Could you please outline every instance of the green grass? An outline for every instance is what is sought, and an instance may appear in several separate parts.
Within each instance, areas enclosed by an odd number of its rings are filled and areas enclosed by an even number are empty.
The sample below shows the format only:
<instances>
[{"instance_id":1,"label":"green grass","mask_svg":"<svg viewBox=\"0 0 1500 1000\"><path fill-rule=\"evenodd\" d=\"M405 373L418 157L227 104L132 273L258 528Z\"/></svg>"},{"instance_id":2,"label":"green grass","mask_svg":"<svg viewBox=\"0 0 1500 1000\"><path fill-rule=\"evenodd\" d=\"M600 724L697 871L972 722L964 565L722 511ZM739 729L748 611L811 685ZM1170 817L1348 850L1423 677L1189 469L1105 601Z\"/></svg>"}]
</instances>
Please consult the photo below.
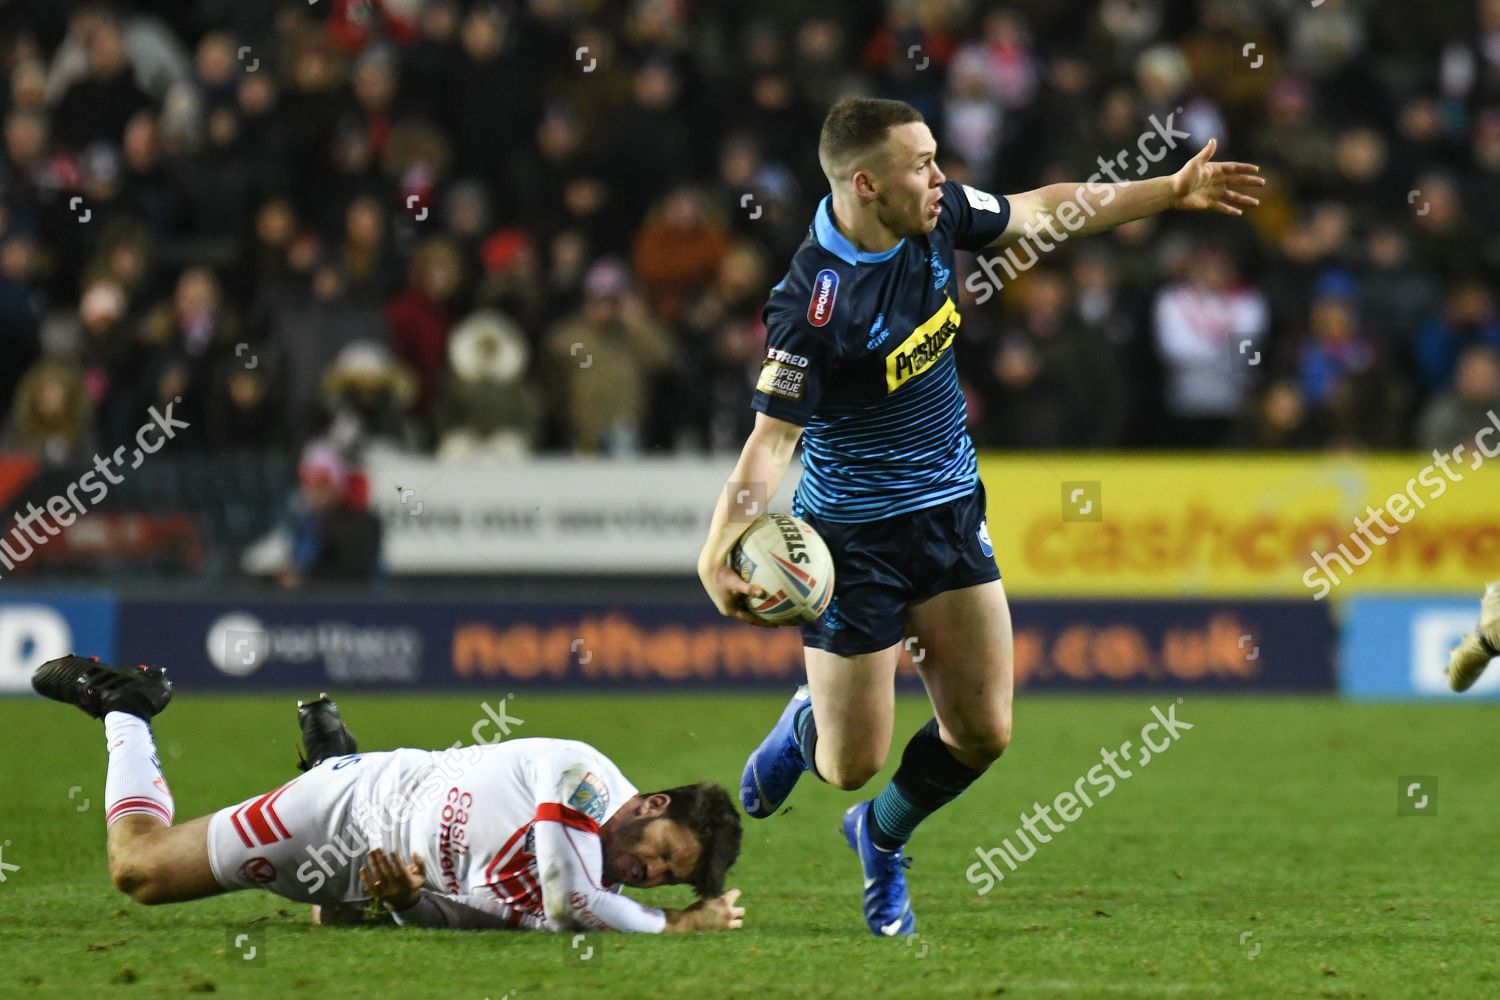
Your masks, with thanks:
<instances>
[{"instance_id":1,"label":"green grass","mask_svg":"<svg viewBox=\"0 0 1500 1000\"><path fill-rule=\"evenodd\" d=\"M1151 698L1021 698L1014 748L981 783L917 832L912 877L920 937L912 944L870 937L860 916L858 869L838 830L839 811L856 797L806 781L781 816L751 824L732 884L744 889L749 921L744 931L711 936L607 937L595 962L568 966L563 936L310 927L303 908L255 891L169 907L142 908L112 890L105 872L101 803L105 751L99 726L57 705L0 700L0 839L5 863L20 865L0 887L0 995L139 997L209 992L222 996L606 997L837 996L863 997L1242 996L1492 996L1500 994L1500 954L1490 946L1500 914L1493 848L1500 812L1495 736L1500 710L1492 706L1374 706L1310 700L1188 697L1177 714L1196 727L981 898L963 876L976 847L997 845L1032 800L1050 800L1150 720ZM706 776L734 786L745 754L775 717L781 699L745 696L560 696L522 693L507 708L526 721L518 735L567 735L595 742L643 789ZM213 810L285 780L295 759L292 704L284 698L211 698L184 692L155 728L182 819ZM478 698L343 696L340 704L365 747L451 745L480 718ZM1397 818L1398 775L1438 776L1437 816ZM926 712L915 698L902 700L891 766ZM246 964L228 942L245 927L264 935L260 960ZM684 889L639 894L668 906L685 903Z\"/></svg>"}]
</instances>

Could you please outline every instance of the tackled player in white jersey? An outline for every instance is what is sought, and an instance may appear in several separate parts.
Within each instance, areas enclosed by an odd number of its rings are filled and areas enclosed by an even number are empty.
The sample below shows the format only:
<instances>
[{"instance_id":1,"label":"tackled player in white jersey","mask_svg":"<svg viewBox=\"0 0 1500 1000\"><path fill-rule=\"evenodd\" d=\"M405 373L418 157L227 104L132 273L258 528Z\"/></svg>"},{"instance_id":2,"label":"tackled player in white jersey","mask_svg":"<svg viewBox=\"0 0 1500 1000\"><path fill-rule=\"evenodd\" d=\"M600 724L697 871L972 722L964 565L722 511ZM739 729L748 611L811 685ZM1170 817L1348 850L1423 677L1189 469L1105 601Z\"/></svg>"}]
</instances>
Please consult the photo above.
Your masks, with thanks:
<instances>
[{"instance_id":1,"label":"tackled player in white jersey","mask_svg":"<svg viewBox=\"0 0 1500 1000\"><path fill-rule=\"evenodd\" d=\"M183 902L241 889L260 888L344 917L372 902L392 912L397 924L460 929L613 930L649 933L739 928L744 920L738 890L723 891L724 876L738 856L742 836L738 812L721 786L702 782L642 795L609 759L585 742L525 738L443 751L406 750L336 755L356 748L331 703L323 699L300 712L309 753L305 774L270 792L176 826L172 794L160 767L149 722L171 701L172 687L160 668L123 669L76 655L43 663L32 677L36 692L104 720L109 757L105 791L109 871L115 885L140 903ZM652 908L618 893L620 886L645 887L690 883L701 900L682 910Z\"/></svg>"}]
</instances>

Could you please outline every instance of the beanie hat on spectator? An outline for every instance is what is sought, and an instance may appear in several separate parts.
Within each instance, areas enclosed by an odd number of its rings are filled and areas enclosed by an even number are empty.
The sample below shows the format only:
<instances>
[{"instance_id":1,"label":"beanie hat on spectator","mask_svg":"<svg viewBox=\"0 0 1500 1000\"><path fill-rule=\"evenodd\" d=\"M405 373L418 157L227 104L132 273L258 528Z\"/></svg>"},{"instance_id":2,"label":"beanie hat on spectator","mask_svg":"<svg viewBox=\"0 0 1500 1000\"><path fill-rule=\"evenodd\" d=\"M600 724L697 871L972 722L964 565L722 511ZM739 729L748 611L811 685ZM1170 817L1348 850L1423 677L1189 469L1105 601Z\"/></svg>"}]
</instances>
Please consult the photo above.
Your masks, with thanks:
<instances>
[{"instance_id":1,"label":"beanie hat on spectator","mask_svg":"<svg viewBox=\"0 0 1500 1000\"><path fill-rule=\"evenodd\" d=\"M513 227L497 231L485 240L481 248L481 255L486 271L496 272L509 270L521 256L534 248L534 244L530 236L520 228Z\"/></svg>"},{"instance_id":2,"label":"beanie hat on spectator","mask_svg":"<svg viewBox=\"0 0 1500 1000\"><path fill-rule=\"evenodd\" d=\"M630 277L627 268L615 258L603 258L590 267L584 278L584 291L587 298L616 298L624 294L630 287Z\"/></svg>"}]
</instances>

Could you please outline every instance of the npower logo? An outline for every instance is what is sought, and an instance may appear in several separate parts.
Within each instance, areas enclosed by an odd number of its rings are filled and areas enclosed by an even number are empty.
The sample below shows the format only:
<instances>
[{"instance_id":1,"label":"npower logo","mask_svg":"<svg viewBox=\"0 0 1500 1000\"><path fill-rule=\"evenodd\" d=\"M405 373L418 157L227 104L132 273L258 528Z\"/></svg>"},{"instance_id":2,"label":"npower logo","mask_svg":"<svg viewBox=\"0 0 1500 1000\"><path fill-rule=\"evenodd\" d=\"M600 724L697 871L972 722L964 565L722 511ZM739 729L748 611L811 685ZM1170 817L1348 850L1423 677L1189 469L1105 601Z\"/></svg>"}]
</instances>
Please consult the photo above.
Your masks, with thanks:
<instances>
[{"instance_id":1,"label":"npower logo","mask_svg":"<svg viewBox=\"0 0 1500 1000\"><path fill-rule=\"evenodd\" d=\"M837 273L831 269L824 269L817 274L814 280L812 297L810 301L807 316L808 322L815 327L821 327L827 324L832 314L839 281Z\"/></svg>"}]
</instances>

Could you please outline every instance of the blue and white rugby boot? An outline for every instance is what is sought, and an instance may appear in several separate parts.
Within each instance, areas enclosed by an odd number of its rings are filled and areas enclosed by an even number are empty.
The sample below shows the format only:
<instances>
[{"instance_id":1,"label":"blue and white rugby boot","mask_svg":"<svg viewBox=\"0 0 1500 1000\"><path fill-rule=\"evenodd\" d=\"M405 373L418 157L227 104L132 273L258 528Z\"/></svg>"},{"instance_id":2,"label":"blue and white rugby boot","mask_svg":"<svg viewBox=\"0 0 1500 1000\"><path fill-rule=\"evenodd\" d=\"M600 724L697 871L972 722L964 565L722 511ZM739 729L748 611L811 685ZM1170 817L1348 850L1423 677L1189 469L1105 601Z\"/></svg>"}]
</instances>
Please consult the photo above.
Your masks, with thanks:
<instances>
[{"instance_id":1,"label":"blue and white rugby boot","mask_svg":"<svg viewBox=\"0 0 1500 1000\"><path fill-rule=\"evenodd\" d=\"M771 731L748 759L742 773L739 792L742 805L749 816L764 819L774 814L786 800L807 767L795 734L795 719L799 709L811 702L807 685L802 685L797 690Z\"/></svg>"},{"instance_id":2,"label":"blue and white rugby boot","mask_svg":"<svg viewBox=\"0 0 1500 1000\"><path fill-rule=\"evenodd\" d=\"M910 900L905 874L910 862L901 849L889 852L881 850L872 842L870 831L872 800L858 803L844 812L842 824L847 842L859 857L863 873L863 912L869 928L878 936L889 937L915 934L916 923Z\"/></svg>"}]
</instances>

